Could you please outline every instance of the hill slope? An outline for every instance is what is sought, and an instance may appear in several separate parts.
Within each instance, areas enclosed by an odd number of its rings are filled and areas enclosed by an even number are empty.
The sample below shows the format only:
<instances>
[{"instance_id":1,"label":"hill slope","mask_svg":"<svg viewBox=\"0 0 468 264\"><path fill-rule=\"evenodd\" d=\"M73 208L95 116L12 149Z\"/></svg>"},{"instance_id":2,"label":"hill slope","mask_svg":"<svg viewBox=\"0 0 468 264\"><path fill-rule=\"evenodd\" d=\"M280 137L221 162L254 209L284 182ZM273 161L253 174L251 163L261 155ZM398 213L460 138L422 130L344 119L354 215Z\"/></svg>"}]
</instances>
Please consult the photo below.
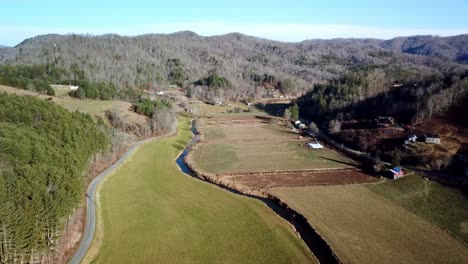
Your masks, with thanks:
<instances>
[{"instance_id":1,"label":"hill slope","mask_svg":"<svg viewBox=\"0 0 468 264\"><path fill-rule=\"evenodd\" d=\"M397 45L400 41L389 42L373 39L351 39L309 40L297 43L287 43L257 38L236 33L219 36L207 37L199 36L192 32L179 32L171 34L151 34L132 37L126 37L115 35L90 36L76 35L44 35L25 40L14 48L0 50L0 64L39 64L59 67L67 70L69 78L84 78L94 81L111 82L120 88L127 87L157 88L170 83L177 83L184 86L198 81L215 73L227 79L229 86L223 89L222 96L234 98L263 95L265 88L278 88L284 93L300 94L311 87L314 83L322 83L336 79L352 69L376 65L394 65L405 70L431 75L463 66L453 62L425 56L417 56L400 52L402 45Z\"/></svg>"},{"instance_id":2,"label":"hill slope","mask_svg":"<svg viewBox=\"0 0 468 264\"><path fill-rule=\"evenodd\" d=\"M382 42L380 46L384 48L411 54L415 54L428 56L442 58L447 60L454 61L461 63L468 64L468 34L448 37L427 36L423 36L401 37Z\"/></svg>"}]
</instances>

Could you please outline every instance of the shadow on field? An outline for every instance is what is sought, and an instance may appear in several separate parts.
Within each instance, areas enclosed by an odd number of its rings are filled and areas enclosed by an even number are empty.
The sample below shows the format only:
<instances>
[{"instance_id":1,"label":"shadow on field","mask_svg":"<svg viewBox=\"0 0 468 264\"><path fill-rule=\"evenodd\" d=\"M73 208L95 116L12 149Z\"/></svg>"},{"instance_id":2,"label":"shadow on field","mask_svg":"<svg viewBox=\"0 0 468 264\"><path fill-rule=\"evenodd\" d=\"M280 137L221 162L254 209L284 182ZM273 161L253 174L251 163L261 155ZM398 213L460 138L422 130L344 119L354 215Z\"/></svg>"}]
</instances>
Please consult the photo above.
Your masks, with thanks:
<instances>
[{"instance_id":1,"label":"shadow on field","mask_svg":"<svg viewBox=\"0 0 468 264\"><path fill-rule=\"evenodd\" d=\"M329 160L334 162L347 165L352 166L357 166L357 164L349 162L342 161L334 159L329 158L322 156L318 156L321 158L326 159L324 160Z\"/></svg>"},{"instance_id":2,"label":"shadow on field","mask_svg":"<svg viewBox=\"0 0 468 264\"><path fill-rule=\"evenodd\" d=\"M266 112L271 115L278 116L282 116L285 109L291 105L288 103L269 103L271 104L266 104L262 107L259 105L257 105L257 108L260 108Z\"/></svg>"},{"instance_id":3,"label":"shadow on field","mask_svg":"<svg viewBox=\"0 0 468 264\"><path fill-rule=\"evenodd\" d=\"M184 150L185 146L185 145L176 144L172 144L173 147L176 148L177 151L181 151Z\"/></svg>"}]
</instances>

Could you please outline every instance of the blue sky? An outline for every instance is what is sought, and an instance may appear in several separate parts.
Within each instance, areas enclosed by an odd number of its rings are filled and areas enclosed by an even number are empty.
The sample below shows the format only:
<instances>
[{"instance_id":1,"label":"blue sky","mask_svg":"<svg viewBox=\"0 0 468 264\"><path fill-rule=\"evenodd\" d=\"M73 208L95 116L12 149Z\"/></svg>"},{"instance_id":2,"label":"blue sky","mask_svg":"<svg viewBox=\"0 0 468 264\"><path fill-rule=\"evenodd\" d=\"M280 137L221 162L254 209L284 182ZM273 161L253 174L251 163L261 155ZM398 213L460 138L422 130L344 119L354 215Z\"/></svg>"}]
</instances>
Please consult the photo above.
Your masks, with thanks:
<instances>
[{"instance_id":1,"label":"blue sky","mask_svg":"<svg viewBox=\"0 0 468 264\"><path fill-rule=\"evenodd\" d=\"M414 1L389 0L383 1L358 0L350 1L310 1L297 0L282 1L272 0L267 1L241 0L225 2L219 1L144 1L140 0L118 1L97 0L93 1L27 0L0 0L0 8L2 12L2 22L0 26L0 45L16 45L24 39L45 33L61 33L97 34L114 33L125 35L137 35L147 33L168 33L184 30L190 30L205 36L236 32L283 41L298 41L315 38L358 37L390 38L404 35L427 34L443 36L468 33L468 1L456 0L436 1L438 0Z\"/></svg>"}]
</instances>

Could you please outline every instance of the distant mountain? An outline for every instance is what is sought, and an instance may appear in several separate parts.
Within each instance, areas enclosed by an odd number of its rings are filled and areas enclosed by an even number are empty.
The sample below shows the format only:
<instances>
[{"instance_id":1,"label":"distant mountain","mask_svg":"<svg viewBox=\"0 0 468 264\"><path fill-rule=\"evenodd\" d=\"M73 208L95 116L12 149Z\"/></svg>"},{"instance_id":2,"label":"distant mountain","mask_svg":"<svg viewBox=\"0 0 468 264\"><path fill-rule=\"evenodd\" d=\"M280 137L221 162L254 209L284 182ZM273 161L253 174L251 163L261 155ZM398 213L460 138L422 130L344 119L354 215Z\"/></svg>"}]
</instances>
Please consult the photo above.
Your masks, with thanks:
<instances>
[{"instance_id":1,"label":"distant mountain","mask_svg":"<svg viewBox=\"0 0 468 264\"><path fill-rule=\"evenodd\" d=\"M84 77L92 81L113 82L118 88L131 87L158 88L170 82L178 82L185 86L198 83L214 73L227 79L229 84L229 89L222 89L223 95L234 99L261 95L267 92L266 88L279 88L283 92L298 95L309 89L316 83L323 83L341 78L346 74L361 68L378 67L380 71L375 70L375 80L384 81L380 85L385 85L393 79L412 78L423 75L432 75L459 68L467 68L459 63L468 61L466 40L467 35L444 38L422 36L398 38L390 40L368 39L351 39L307 40L296 43L280 42L234 33L218 36L204 37L188 30L171 34L150 34L132 37L110 34L98 36L80 35L62 35L50 34L27 39L13 48L0 49L0 64L39 64L58 67L66 70L71 78Z\"/></svg>"},{"instance_id":2,"label":"distant mountain","mask_svg":"<svg viewBox=\"0 0 468 264\"><path fill-rule=\"evenodd\" d=\"M441 58L461 63L468 64L468 34L449 37L426 36L422 36L400 37L385 41L380 44L380 47L396 51L400 51L405 53L422 55Z\"/></svg>"}]
</instances>

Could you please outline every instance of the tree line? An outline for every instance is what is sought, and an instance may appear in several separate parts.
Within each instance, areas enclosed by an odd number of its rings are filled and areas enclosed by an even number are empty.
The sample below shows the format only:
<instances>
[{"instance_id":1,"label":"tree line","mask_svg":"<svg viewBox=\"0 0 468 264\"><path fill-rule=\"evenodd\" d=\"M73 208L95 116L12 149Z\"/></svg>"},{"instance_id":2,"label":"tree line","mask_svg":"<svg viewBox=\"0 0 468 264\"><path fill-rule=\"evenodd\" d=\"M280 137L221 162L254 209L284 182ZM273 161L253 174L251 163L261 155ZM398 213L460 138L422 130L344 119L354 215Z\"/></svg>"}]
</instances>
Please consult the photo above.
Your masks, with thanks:
<instances>
[{"instance_id":1,"label":"tree line","mask_svg":"<svg viewBox=\"0 0 468 264\"><path fill-rule=\"evenodd\" d=\"M48 65L19 65L15 66L9 65L0 65L0 84L7 85L27 90L40 92L41 93L45 93L49 95L53 95L56 93L49 84L56 82L62 77L63 71L55 67Z\"/></svg>"},{"instance_id":2,"label":"tree line","mask_svg":"<svg viewBox=\"0 0 468 264\"><path fill-rule=\"evenodd\" d=\"M0 93L0 157L0 263L32 263L37 261L43 256L53 253L58 243L67 216L79 205L84 185L83 173L92 155L106 150L109 143L107 137L96 126L91 116L76 112L72 113L48 101L31 97L11 95Z\"/></svg>"}]
</instances>

